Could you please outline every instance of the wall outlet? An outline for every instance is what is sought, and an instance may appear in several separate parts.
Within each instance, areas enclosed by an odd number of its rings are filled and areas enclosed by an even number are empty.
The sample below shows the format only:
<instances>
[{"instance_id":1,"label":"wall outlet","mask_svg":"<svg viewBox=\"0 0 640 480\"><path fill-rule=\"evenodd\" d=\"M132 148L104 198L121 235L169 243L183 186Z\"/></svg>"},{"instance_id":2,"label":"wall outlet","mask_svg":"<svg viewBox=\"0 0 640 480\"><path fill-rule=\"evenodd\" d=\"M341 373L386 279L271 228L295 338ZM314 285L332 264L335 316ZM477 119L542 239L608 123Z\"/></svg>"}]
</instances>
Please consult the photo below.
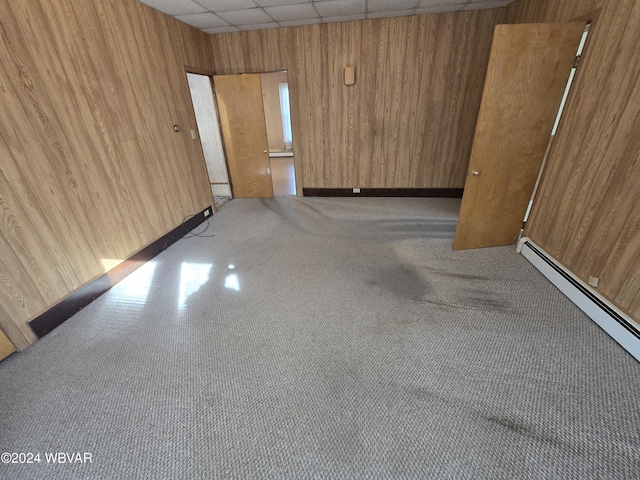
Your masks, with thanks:
<instances>
[{"instance_id":1,"label":"wall outlet","mask_svg":"<svg viewBox=\"0 0 640 480\"><path fill-rule=\"evenodd\" d=\"M206 209L204 212L204 217L208 217L209 216L211 212L210 213L210 209Z\"/></svg>"},{"instance_id":2,"label":"wall outlet","mask_svg":"<svg viewBox=\"0 0 640 480\"><path fill-rule=\"evenodd\" d=\"M191 136L194 141L197 138L196 131L192 129L191 132Z\"/></svg>"},{"instance_id":3,"label":"wall outlet","mask_svg":"<svg viewBox=\"0 0 640 480\"><path fill-rule=\"evenodd\" d=\"M361 190L360 188L353 188L353 193L355 194L359 194Z\"/></svg>"},{"instance_id":4,"label":"wall outlet","mask_svg":"<svg viewBox=\"0 0 640 480\"><path fill-rule=\"evenodd\" d=\"M598 287L599 283L599 277L593 276L595 275L590 275L588 280L588 284L596 288Z\"/></svg>"}]
</instances>

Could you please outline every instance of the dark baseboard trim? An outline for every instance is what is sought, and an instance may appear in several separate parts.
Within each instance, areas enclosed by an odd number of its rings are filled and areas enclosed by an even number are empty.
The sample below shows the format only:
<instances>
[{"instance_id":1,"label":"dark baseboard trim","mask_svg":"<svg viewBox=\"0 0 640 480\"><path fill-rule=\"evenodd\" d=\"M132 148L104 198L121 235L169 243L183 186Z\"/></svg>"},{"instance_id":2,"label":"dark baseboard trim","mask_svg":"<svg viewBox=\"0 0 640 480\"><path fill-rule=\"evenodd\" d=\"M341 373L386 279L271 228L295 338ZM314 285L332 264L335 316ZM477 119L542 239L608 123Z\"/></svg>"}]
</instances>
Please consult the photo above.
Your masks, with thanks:
<instances>
[{"instance_id":1,"label":"dark baseboard trim","mask_svg":"<svg viewBox=\"0 0 640 480\"><path fill-rule=\"evenodd\" d=\"M361 188L359 193L354 193L352 188L303 188L303 196L331 197L430 197L453 198L462 198L463 188Z\"/></svg>"},{"instance_id":2,"label":"dark baseboard trim","mask_svg":"<svg viewBox=\"0 0 640 480\"><path fill-rule=\"evenodd\" d=\"M37 336L41 337L49 333L72 316L144 264L170 246L207 219L212 214L213 208L209 207L187 220L182 224L130 257L117 266L73 292L63 300L28 323Z\"/></svg>"}]
</instances>

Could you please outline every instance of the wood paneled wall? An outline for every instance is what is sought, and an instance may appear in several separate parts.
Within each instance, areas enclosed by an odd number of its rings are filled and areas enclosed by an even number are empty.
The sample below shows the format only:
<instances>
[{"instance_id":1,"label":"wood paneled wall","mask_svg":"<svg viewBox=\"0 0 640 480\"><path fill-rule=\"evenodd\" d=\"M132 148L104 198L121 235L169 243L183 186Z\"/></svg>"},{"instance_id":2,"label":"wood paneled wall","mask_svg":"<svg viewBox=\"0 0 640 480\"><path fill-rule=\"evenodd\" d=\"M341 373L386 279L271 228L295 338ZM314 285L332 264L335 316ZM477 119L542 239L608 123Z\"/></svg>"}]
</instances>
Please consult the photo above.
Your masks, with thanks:
<instances>
[{"instance_id":1,"label":"wood paneled wall","mask_svg":"<svg viewBox=\"0 0 640 480\"><path fill-rule=\"evenodd\" d=\"M217 74L228 74L288 70L294 147L298 188L330 188L375 187L463 188L494 28L504 10L485 10L317 25L213 35L211 39ZM343 81L344 66L355 66L356 84L347 88Z\"/></svg>"},{"instance_id":2,"label":"wood paneled wall","mask_svg":"<svg viewBox=\"0 0 640 480\"><path fill-rule=\"evenodd\" d=\"M632 0L576 0L560 2L548 0L518 0L507 9L507 22L550 22L576 19L593 20L584 54L550 153L530 221L525 233L584 281L592 274L600 278L599 291L640 322L640 173L640 50L638 46L640 27L640 2Z\"/></svg>"},{"instance_id":3,"label":"wood paneled wall","mask_svg":"<svg viewBox=\"0 0 640 480\"><path fill-rule=\"evenodd\" d=\"M202 210L212 203L201 147L188 132L196 128L184 65L210 70L214 69L207 35L133 0L0 0L0 240L0 326L18 348L24 348L36 339L26 323L82 285L179 225L185 216ZM183 127L180 133L173 132L173 123Z\"/></svg>"}]
</instances>

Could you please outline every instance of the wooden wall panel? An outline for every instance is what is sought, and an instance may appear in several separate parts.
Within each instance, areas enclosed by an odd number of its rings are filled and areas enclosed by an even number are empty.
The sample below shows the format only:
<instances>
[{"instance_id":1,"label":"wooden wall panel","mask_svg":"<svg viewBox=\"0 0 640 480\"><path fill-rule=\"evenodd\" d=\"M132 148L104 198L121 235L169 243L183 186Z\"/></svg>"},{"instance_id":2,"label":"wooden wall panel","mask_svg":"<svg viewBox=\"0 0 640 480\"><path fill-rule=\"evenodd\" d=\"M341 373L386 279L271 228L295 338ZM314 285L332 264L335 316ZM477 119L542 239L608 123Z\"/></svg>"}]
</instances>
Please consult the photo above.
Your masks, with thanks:
<instances>
[{"instance_id":1,"label":"wooden wall panel","mask_svg":"<svg viewBox=\"0 0 640 480\"><path fill-rule=\"evenodd\" d=\"M202 210L212 203L201 146L188 133L196 128L184 65L212 71L214 64L207 35L133 0L95 2L88 0L30 1L0 0L0 143L0 326L18 348L24 348L36 339L26 323L82 285L179 225L185 216ZM183 127L180 133L173 132L173 123Z\"/></svg>"},{"instance_id":2,"label":"wooden wall panel","mask_svg":"<svg viewBox=\"0 0 640 480\"><path fill-rule=\"evenodd\" d=\"M544 0L517 0L507 7L506 12L505 23L542 23L567 22L580 20L589 21L594 19L594 16L606 0L568 0L564 1Z\"/></svg>"},{"instance_id":3,"label":"wooden wall panel","mask_svg":"<svg viewBox=\"0 0 640 480\"><path fill-rule=\"evenodd\" d=\"M502 19L503 10L496 9L306 26L212 35L211 42L217 74L254 73L287 69L290 87L293 134L298 188L406 187L425 188L463 188L494 26ZM342 69L346 66L355 66L357 82L352 86L344 86Z\"/></svg>"},{"instance_id":4,"label":"wooden wall panel","mask_svg":"<svg viewBox=\"0 0 640 480\"><path fill-rule=\"evenodd\" d=\"M36 336L27 324L19 319L29 319L44 308L46 304L33 281L4 237L0 234L0 326L17 348L25 348L35 340Z\"/></svg>"},{"instance_id":5,"label":"wooden wall panel","mask_svg":"<svg viewBox=\"0 0 640 480\"><path fill-rule=\"evenodd\" d=\"M599 291L636 319L640 321L640 176L637 172L640 165L640 52L637 47L637 33L640 29L640 3L632 0L592 0L557 2L542 0L518 0L507 9L506 18L509 22L545 22L578 19L593 21L586 47L555 139L550 152L535 204L525 233L586 282L591 274L600 278Z\"/></svg>"}]
</instances>

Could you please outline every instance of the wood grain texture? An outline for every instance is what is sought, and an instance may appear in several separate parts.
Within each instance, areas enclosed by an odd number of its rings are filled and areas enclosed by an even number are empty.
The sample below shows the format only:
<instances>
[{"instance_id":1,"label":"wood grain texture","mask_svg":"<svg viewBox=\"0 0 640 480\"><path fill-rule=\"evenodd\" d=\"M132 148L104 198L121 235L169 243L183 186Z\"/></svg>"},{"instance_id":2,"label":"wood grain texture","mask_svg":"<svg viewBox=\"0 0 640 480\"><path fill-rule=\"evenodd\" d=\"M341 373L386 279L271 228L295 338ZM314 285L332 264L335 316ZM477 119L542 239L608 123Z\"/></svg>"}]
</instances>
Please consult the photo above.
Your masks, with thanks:
<instances>
[{"instance_id":1,"label":"wood grain texture","mask_svg":"<svg viewBox=\"0 0 640 480\"><path fill-rule=\"evenodd\" d=\"M211 40L217 74L257 73L278 70L288 70L298 194L304 188L402 187L427 188L461 188L464 184L494 26L502 19L503 10L496 9L306 26L212 35ZM343 85L344 66L355 66L356 82L352 87Z\"/></svg>"},{"instance_id":2,"label":"wood grain texture","mask_svg":"<svg viewBox=\"0 0 640 480\"><path fill-rule=\"evenodd\" d=\"M225 75L213 77L219 112L233 196L238 198L273 198L273 191L267 141L260 75Z\"/></svg>"},{"instance_id":3,"label":"wood grain texture","mask_svg":"<svg viewBox=\"0 0 640 480\"><path fill-rule=\"evenodd\" d=\"M562 21L579 18L593 21L583 56L541 180L540 187L525 233L584 281L592 274L600 278L599 292L640 321L640 177L637 173L640 157L640 86L638 82L640 71L640 52L637 47L637 33L640 29L640 3L630 0L593 0L558 2L543 0L518 0L507 9L507 21L514 22Z\"/></svg>"},{"instance_id":4,"label":"wood grain texture","mask_svg":"<svg viewBox=\"0 0 640 480\"><path fill-rule=\"evenodd\" d=\"M0 361L2 360L15 351L16 349L15 345L11 342L5 334L0 330Z\"/></svg>"},{"instance_id":5,"label":"wood grain texture","mask_svg":"<svg viewBox=\"0 0 640 480\"><path fill-rule=\"evenodd\" d=\"M581 22L565 23L514 25L498 25L495 30L480 111L478 118L469 167L471 173L467 178L453 248L463 249L515 244L538 176L554 123L585 25Z\"/></svg>"},{"instance_id":6,"label":"wood grain texture","mask_svg":"<svg viewBox=\"0 0 640 480\"><path fill-rule=\"evenodd\" d=\"M36 340L36 336L26 322L15 321L17 319L24 318L31 319L47 305L37 288L18 258L2 235L0 235L0 292L2 292L2 300L0 304L0 327L19 349L24 349Z\"/></svg>"},{"instance_id":7,"label":"wood grain texture","mask_svg":"<svg viewBox=\"0 0 640 480\"><path fill-rule=\"evenodd\" d=\"M213 70L214 64L206 35L133 0L97 2L86 0L36 1L0 0L0 143L0 327L20 350L36 339L27 322L103 272L180 224L184 216L201 210L212 203L200 142L193 141L188 131L196 126L185 75L185 64ZM173 133L172 124L182 125L181 134Z\"/></svg>"}]
</instances>

